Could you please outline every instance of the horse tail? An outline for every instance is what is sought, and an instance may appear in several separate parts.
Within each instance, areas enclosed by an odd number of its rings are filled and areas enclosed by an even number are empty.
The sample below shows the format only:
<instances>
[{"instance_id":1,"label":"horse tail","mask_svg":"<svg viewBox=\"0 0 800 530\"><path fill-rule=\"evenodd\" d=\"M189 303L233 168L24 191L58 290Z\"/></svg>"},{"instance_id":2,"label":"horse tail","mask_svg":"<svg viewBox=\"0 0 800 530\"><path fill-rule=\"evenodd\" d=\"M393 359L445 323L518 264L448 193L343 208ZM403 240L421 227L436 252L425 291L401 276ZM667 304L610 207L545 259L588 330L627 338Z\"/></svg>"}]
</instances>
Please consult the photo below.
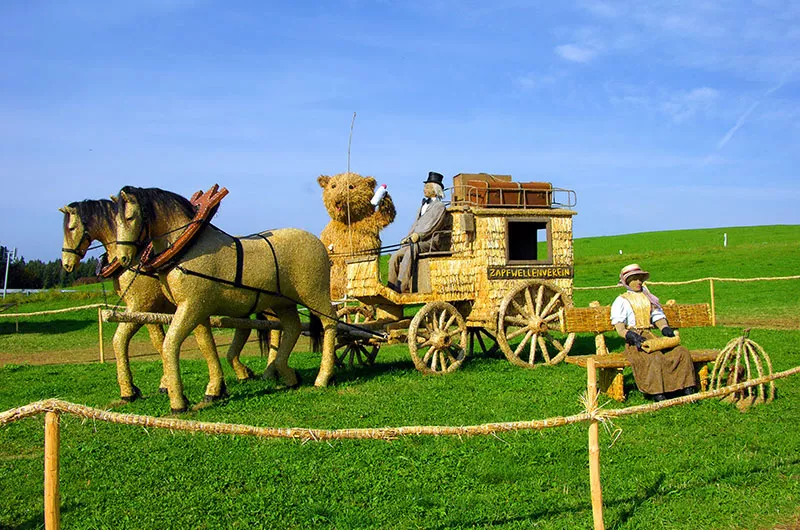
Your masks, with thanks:
<instances>
[{"instance_id":1,"label":"horse tail","mask_svg":"<svg viewBox=\"0 0 800 530\"><path fill-rule=\"evenodd\" d=\"M271 329L258 329L257 332L259 343L260 353L262 357L267 356L269 352L271 341ZM265 313L256 313L256 321L267 321L268 319Z\"/></svg>"},{"instance_id":2,"label":"horse tail","mask_svg":"<svg viewBox=\"0 0 800 530\"><path fill-rule=\"evenodd\" d=\"M310 314L309 331L309 335L310 335L312 352L318 353L322 351L323 341L323 326L320 317L312 313Z\"/></svg>"}]
</instances>

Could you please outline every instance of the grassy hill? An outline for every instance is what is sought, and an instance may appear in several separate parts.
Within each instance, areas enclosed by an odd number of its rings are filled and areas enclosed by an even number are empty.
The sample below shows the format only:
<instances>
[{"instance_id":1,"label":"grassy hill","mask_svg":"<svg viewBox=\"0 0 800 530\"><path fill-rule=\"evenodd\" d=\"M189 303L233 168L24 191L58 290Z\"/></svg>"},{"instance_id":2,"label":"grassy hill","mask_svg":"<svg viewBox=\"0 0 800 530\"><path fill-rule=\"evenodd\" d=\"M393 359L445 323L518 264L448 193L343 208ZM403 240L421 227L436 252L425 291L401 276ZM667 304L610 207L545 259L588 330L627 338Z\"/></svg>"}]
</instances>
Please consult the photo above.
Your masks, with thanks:
<instances>
[{"instance_id":1,"label":"grassy hill","mask_svg":"<svg viewBox=\"0 0 800 530\"><path fill-rule=\"evenodd\" d=\"M92 422L64 415L61 436L62 519L64 528L529 528L591 528L585 425L535 432L521 432L483 437L403 437L391 442L359 441L308 443L186 434ZM743 414L733 407L713 400L642 416L621 418L601 430L601 461L606 527L621 529L669 529L771 528L800 522L800 376L778 382L778 400ZM282 427L349 428L411 425L463 425L547 418L581 412L579 398L586 388L586 371L569 364L524 371L499 358L476 354L458 371L445 377L425 377L415 370L404 345L381 348L375 366L338 370L334 387L313 389L319 356L300 351L290 361L306 383L292 392L260 379L240 385L225 365L230 399L183 415L186 419ZM652 272L652 281L676 281L708 276L737 277L797 274L799 226L678 231L575 240L577 286L614 285L620 267L634 260ZM119 404L114 363L37 366L17 362L0 367L0 411L52 397L126 413L162 416L168 412L168 399L156 391L161 373L160 362L135 362L132 371L146 398L131 404ZM767 350L777 372L799 365L798 280L716 285L718 312L725 326L687 329L682 335L688 347L720 347L741 333L740 320L757 325L750 336ZM39 416L0 428L0 528L41 528L43 420ZM22 357L40 350L55 356L72 348L97 348L96 309L62 316L24 319L17 334L13 322L0 321L0 352L15 351ZM205 362L185 358L180 365L190 402L200 402L207 379ZM708 301L708 283L678 287L653 285L661 300ZM20 305L22 312L89 302L101 298L73 299L60 295ZM576 306L597 299L609 304L619 290L576 291ZM627 373L628 405L647 403ZM257 372L264 369L264 358L244 359ZM721 248L721 232L728 232L728 248ZM113 326L106 326L108 357ZM601 400L608 409L626 406Z\"/></svg>"}]
</instances>

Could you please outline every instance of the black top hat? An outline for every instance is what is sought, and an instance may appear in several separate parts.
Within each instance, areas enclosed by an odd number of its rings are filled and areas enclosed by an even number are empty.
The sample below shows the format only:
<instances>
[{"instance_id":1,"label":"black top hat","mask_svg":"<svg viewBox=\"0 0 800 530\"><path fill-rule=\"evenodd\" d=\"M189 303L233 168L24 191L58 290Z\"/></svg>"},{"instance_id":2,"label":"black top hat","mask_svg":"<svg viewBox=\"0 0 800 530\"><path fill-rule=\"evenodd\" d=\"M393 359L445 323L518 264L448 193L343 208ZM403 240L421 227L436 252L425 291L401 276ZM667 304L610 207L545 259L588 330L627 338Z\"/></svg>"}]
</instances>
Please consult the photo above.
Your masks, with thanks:
<instances>
[{"instance_id":1,"label":"black top hat","mask_svg":"<svg viewBox=\"0 0 800 530\"><path fill-rule=\"evenodd\" d=\"M423 182L426 183L432 182L437 184L443 188L444 188L443 183L443 175L439 173L432 171L428 173L428 177L426 181Z\"/></svg>"}]
</instances>

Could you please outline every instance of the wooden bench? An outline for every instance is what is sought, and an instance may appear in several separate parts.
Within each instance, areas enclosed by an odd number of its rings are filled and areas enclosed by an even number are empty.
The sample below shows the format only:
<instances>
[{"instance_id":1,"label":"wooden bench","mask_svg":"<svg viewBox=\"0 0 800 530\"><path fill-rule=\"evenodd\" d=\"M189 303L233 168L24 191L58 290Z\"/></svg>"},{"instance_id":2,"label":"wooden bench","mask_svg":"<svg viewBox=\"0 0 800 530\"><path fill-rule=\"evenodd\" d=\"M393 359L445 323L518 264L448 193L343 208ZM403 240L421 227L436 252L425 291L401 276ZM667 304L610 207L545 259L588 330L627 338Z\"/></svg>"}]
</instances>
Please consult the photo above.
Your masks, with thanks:
<instances>
[{"instance_id":1,"label":"wooden bench","mask_svg":"<svg viewBox=\"0 0 800 530\"><path fill-rule=\"evenodd\" d=\"M623 378L624 368L630 365L623 353L610 353L606 345L604 332L614 330L610 317L610 306L602 306L597 302L593 302L586 308L566 307L565 312L565 320L568 332L595 332L596 355L566 356L565 361L585 368L590 357L595 359L595 365L598 370L598 389L613 399L619 401L625 401ZM662 306L670 327L679 328L711 326L711 316L709 304L677 304L673 299ZM708 363L715 361L719 350L707 349L690 350L701 392L708 388Z\"/></svg>"},{"instance_id":2,"label":"wooden bench","mask_svg":"<svg viewBox=\"0 0 800 530\"><path fill-rule=\"evenodd\" d=\"M626 396L623 381L623 369L631 365L622 353L608 353L600 355L566 356L566 362L586 368L588 358L594 358L599 375L598 380L598 390L617 401L624 401ZM690 350L697 378L700 384L700 390L705 392L708 388L709 375L708 363L715 361L719 350L713 349Z\"/></svg>"}]
</instances>

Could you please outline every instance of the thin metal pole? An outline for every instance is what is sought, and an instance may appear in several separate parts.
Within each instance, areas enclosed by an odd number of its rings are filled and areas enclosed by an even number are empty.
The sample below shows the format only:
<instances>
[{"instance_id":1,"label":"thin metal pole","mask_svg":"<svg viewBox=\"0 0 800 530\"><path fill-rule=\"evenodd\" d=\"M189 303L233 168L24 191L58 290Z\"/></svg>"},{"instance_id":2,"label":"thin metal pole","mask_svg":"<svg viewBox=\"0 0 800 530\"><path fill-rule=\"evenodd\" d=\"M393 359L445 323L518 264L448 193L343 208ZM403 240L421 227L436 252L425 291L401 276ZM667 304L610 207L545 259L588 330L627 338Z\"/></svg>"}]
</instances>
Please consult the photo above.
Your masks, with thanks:
<instances>
[{"instance_id":1,"label":"thin metal pole","mask_svg":"<svg viewBox=\"0 0 800 530\"><path fill-rule=\"evenodd\" d=\"M45 417L45 441L44 448L45 452L44 463L44 521L46 530L58 530L60 525L59 458L60 435L59 424L59 416L57 412L47 411Z\"/></svg>"},{"instance_id":2,"label":"thin metal pole","mask_svg":"<svg viewBox=\"0 0 800 530\"><path fill-rule=\"evenodd\" d=\"M13 254L7 249L7 264L6 268L5 275L3 290L3 299L5 299L6 295L8 280L9 271L11 259L15 258L17 250L15 247Z\"/></svg>"},{"instance_id":3,"label":"thin metal pole","mask_svg":"<svg viewBox=\"0 0 800 530\"><path fill-rule=\"evenodd\" d=\"M590 422L588 442L591 498L594 526L594 530L604 530L603 512L602 489L600 477L599 422L595 419ZM587 360L587 396L589 405L592 410L596 410L597 396L597 387L595 361L592 357Z\"/></svg>"}]
</instances>

